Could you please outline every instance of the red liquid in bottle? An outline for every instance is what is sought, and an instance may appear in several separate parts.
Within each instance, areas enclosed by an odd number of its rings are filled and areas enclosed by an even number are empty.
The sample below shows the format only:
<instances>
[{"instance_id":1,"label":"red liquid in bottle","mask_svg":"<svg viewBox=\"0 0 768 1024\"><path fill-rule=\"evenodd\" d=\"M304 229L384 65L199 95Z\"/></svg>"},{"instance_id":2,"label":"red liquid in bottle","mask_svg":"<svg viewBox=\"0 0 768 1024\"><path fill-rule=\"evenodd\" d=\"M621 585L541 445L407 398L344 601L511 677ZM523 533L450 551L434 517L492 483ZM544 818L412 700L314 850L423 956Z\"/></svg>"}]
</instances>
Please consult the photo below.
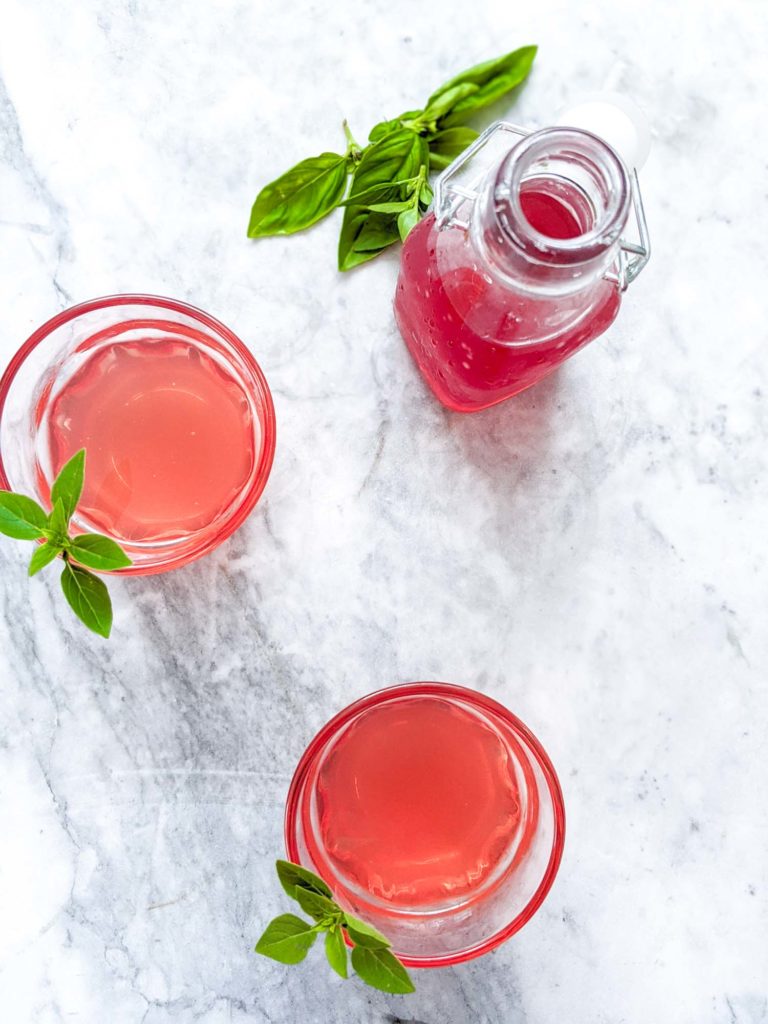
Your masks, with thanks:
<instances>
[{"instance_id":1,"label":"red liquid in bottle","mask_svg":"<svg viewBox=\"0 0 768 1024\"><path fill-rule=\"evenodd\" d=\"M77 515L81 521L120 540L145 542L184 537L213 523L243 490L251 476L261 443L258 419L240 381L193 334L179 325L157 325L124 323L120 330L132 339L95 346L53 399L47 411L48 437L54 474L79 448L86 448L85 487Z\"/></svg>"},{"instance_id":2,"label":"red liquid in bottle","mask_svg":"<svg viewBox=\"0 0 768 1024\"><path fill-rule=\"evenodd\" d=\"M481 409L512 396L537 382L610 325L618 312L620 297L616 284L603 280L592 286L587 297L543 296L508 286L483 267L464 229L454 225L438 229L431 213L411 231L404 246L394 308L400 330L426 381L443 404L460 412ZM552 239L572 239L584 233L590 225L581 224L574 210L583 203L567 201L567 193L561 184L552 189L539 180L524 184L519 195L523 213L533 228Z\"/></svg>"},{"instance_id":3,"label":"red liquid in bottle","mask_svg":"<svg viewBox=\"0 0 768 1024\"><path fill-rule=\"evenodd\" d=\"M523 812L526 798L521 791L519 768L506 741L482 716L455 704L431 697L389 702L363 712L333 743L319 771L316 788L320 836L334 874L347 880L348 885L401 908L460 903L505 868L515 850L520 851L530 828L530 816Z\"/></svg>"}]
</instances>

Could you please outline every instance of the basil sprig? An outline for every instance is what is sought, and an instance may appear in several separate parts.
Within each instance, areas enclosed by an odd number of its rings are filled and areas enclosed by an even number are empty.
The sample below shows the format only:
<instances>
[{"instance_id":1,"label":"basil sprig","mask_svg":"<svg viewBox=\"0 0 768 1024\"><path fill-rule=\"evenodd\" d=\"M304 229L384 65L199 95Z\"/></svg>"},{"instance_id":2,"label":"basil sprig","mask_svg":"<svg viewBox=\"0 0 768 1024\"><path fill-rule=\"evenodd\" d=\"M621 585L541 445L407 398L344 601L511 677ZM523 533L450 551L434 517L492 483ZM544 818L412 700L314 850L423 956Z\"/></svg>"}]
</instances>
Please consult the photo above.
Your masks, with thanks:
<instances>
[{"instance_id":1,"label":"basil sprig","mask_svg":"<svg viewBox=\"0 0 768 1024\"><path fill-rule=\"evenodd\" d=\"M343 272L370 260L399 240L403 240L425 213L432 199L427 174L444 169L477 138L478 132L464 122L523 82L529 73L538 48L527 45L501 57L478 64L449 80L430 95L423 109L409 111L373 126L366 147L358 146L344 122L347 146L343 154L327 152L300 162L261 190L253 205L248 230L249 238L296 233L320 221L339 205L344 208L338 251L338 266Z\"/></svg>"},{"instance_id":2,"label":"basil sprig","mask_svg":"<svg viewBox=\"0 0 768 1024\"><path fill-rule=\"evenodd\" d=\"M15 492L0 490L0 532L15 539L39 541L32 555L28 571L29 577L34 575L60 555L63 560L61 586L66 599L78 618L92 631L106 638L110 635L113 616L111 601L104 581L88 570L109 571L129 567L132 563L120 546L111 538L95 533L86 533L71 537L69 531L69 523L82 494L85 469L85 450L81 449L64 465L54 481L50 494L52 510L49 514L33 499Z\"/></svg>"},{"instance_id":3,"label":"basil sprig","mask_svg":"<svg viewBox=\"0 0 768 1024\"><path fill-rule=\"evenodd\" d=\"M416 991L404 966L391 951L390 942L374 927L346 912L334 901L332 891L322 879L302 866L279 859L276 864L278 877L284 890L313 921L307 921L290 913L281 915L271 921L255 946L254 951L284 964L295 964L303 961L320 933L325 933L325 955L332 969L345 980L348 976L347 940L352 943L351 964L354 971L368 985L390 994L404 994Z\"/></svg>"},{"instance_id":4,"label":"basil sprig","mask_svg":"<svg viewBox=\"0 0 768 1024\"><path fill-rule=\"evenodd\" d=\"M366 148L353 174L351 190L351 202L346 203L339 242L338 265L340 270L347 270L373 258L399 238L404 239L427 205L422 203L421 186L425 184L429 157L426 140L408 129L401 128L387 134ZM374 202L361 199L380 184L387 184L393 189L390 194L377 195Z\"/></svg>"}]
</instances>

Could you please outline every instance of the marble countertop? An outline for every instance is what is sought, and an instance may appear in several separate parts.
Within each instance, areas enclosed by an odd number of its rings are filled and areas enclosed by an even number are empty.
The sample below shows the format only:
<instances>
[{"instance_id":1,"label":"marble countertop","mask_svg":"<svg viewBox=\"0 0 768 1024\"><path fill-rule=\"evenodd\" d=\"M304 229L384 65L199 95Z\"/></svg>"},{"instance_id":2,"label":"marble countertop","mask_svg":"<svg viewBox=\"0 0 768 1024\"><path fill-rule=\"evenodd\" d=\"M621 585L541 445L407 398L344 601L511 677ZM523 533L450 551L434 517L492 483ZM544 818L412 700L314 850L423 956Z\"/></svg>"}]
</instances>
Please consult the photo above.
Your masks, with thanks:
<instances>
[{"instance_id":1,"label":"marble countertop","mask_svg":"<svg viewBox=\"0 0 768 1024\"><path fill-rule=\"evenodd\" d=\"M24 545L0 543L0 1004L6 1024L246 1024L658 1024L753 1024L768 1020L767 599L768 594L766 121L768 12L760 2L474 4L408 2L259 4L243 0L163 6L143 0L4 0L0 49L0 358L3 365L34 327L65 306L103 293L142 291L180 297L217 315L251 345L275 392L279 450L265 496L246 525L215 554L174 574L115 582L116 626L108 644L86 633L63 606L55 574L27 581ZM565 103L606 86L632 93L654 121L654 151L641 177L655 252L612 329L550 380L517 399L474 417L450 414L429 397L395 329L391 312L397 253L345 276L335 272L336 220L300 237L251 243L244 236L251 202L259 186L300 158L338 145L343 115L361 136L374 121L406 109L463 66L530 41L541 45L535 73L512 109L518 123L545 125ZM319 955L286 969L251 952L265 920L285 906L273 876L288 780L305 743L328 717L355 697L392 682L427 678L472 685L502 701L536 730L560 771L569 816L565 860L551 894L537 917L498 952L454 969L418 972L414 997L389 997L333 976Z\"/></svg>"}]
</instances>

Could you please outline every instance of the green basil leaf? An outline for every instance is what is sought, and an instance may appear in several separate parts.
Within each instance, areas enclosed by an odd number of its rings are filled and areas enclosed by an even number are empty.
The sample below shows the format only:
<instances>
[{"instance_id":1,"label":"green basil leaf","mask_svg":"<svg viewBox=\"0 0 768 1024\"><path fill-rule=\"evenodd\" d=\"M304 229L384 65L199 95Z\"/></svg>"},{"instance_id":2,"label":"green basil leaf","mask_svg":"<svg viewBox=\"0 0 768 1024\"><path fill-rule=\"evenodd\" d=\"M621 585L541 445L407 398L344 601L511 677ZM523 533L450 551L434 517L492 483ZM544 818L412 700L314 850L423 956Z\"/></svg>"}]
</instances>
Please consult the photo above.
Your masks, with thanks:
<instances>
[{"instance_id":1,"label":"green basil leaf","mask_svg":"<svg viewBox=\"0 0 768 1024\"><path fill-rule=\"evenodd\" d=\"M351 954L352 966L360 978L369 985L382 991L393 994L405 994L414 992L415 988L405 968L389 949L372 949L358 945L353 948Z\"/></svg>"},{"instance_id":2,"label":"green basil leaf","mask_svg":"<svg viewBox=\"0 0 768 1024\"><path fill-rule=\"evenodd\" d=\"M440 126L446 128L455 126L465 120L471 113L497 100L523 81L529 73L537 51L537 46L526 46L498 58L484 62L464 71L447 82L432 94L427 103L427 107L438 103L443 96L459 85L472 84L477 86L476 90L455 102L448 114L441 119Z\"/></svg>"},{"instance_id":3,"label":"green basil leaf","mask_svg":"<svg viewBox=\"0 0 768 1024\"><path fill-rule=\"evenodd\" d=\"M433 202L433 191L426 179L422 184L419 194L419 199L422 205L426 208Z\"/></svg>"},{"instance_id":4,"label":"green basil leaf","mask_svg":"<svg viewBox=\"0 0 768 1024\"><path fill-rule=\"evenodd\" d=\"M62 502L65 519L65 529L81 497L84 482L85 462L86 454L85 449L81 449L69 459L59 472L51 488L50 499L51 503L54 508L58 500Z\"/></svg>"},{"instance_id":5,"label":"green basil leaf","mask_svg":"<svg viewBox=\"0 0 768 1024\"><path fill-rule=\"evenodd\" d=\"M112 539L99 534L85 534L76 537L72 542L70 549L73 558L79 563L89 568L104 571L116 570L130 566L132 563L120 546Z\"/></svg>"},{"instance_id":6,"label":"green basil leaf","mask_svg":"<svg viewBox=\"0 0 768 1024\"><path fill-rule=\"evenodd\" d=\"M295 892L295 897L301 908L317 921L339 920L343 917L343 913L338 905L332 900L314 891L297 886Z\"/></svg>"},{"instance_id":7,"label":"green basil leaf","mask_svg":"<svg viewBox=\"0 0 768 1024\"><path fill-rule=\"evenodd\" d=\"M310 924L291 914L284 914L271 921L255 946L255 952L285 964L295 964L303 961L316 939L317 933Z\"/></svg>"},{"instance_id":8,"label":"green basil leaf","mask_svg":"<svg viewBox=\"0 0 768 1024\"><path fill-rule=\"evenodd\" d=\"M48 524L48 516L40 505L32 499L20 494L8 491L0 491L0 533L13 538L24 540L32 540L42 537Z\"/></svg>"},{"instance_id":9,"label":"green basil leaf","mask_svg":"<svg viewBox=\"0 0 768 1024\"><path fill-rule=\"evenodd\" d=\"M328 152L304 160L262 189L253 205L247 236L254 238L280 234L292 234L309 227L324 217L336 207L343 197L347 180L347 156Z\"/></svg>"},{"instance_id":10,"label":"green basil leaf","mask_svg":"<svg viewBox=\"0 0 768 1024\"><path fill-rule=\"evenodd\" d=\"M401 241L405 241L409 233L422 217L417 206L412 206L398 214L397 225Z\"/></svg>"},{"instance_id":11,"label":"green basil leaf","mask_svg":"<svg viewBox=\"0 0 768 1024\"><path fill-rule=\"evenodd\" d=\"M371 144L379 141L386 135L401 129L400 117L377 123L371 130L368 137Z\"/></svg>"},{"instance_id":12,"label":"green basil leaf","mask_svg":"<svg viewBox=\"0 0 768 1024\"><path fill-rule=\"evenodd\" d=\"M372 204L365 207L368 211L383 213L398 213L410 208L412 205L411 201L406 200L398 202L389 202Z\"/></svg>"},{"instance_id":13,"label":"green basil leaf","mask_svg":"<svg viewBox=\"0 0 768 1024\"><path fill-rule=\"evenodd\" d=\"M28 573L30 577L34 575L51 562L60 554L61 550L60 545L47 541L41 545L37 546L32 556L29 564Z\"/></svg>"},{"instance_id":14,"label":"green basil leaf","mask_svg":"<svg viewBox=\"0 0 768 1024\"><path fill-rule=\"evenodd\" d=\"M106 638L110 635L112 623L112 606L107 588L101 579L84 569L65 563L61 578L61 584L65 597L78 618L92 631Z\"/></svg>"},{"instance_id":15,"label":"green basil leaf","mask_svg":"<svg viewBox=\"0 0 768 1024\"><path fill-rule=\"evenodd\" d=\"M373 143L379 141L385 136L399 130L403 127L402 122L418 119L424 113L420 110L414 110L403 113L399 117L381 122L374 126L369 134L369 142Z\"/></svg>"},{"instance_id":16,"label":"green basil leaf","mask_svg":"<svg viewBox=\"0 0 768 1024\"><path fill-rule=\"evenodd\" d=\"M384 183L374 186L362 192L349 196L339 205L343 207L348 206L364 206L369 208L371 202L399 201L405 197L412 188L418 177L412 177L389 183Z\"/></svg>"},{"instance_id":17,"label":"green basil leaf","mask_svg":"<svg viewBox=\"0 0 768 1024\"><path fill-rule=\"evenodd\" d=\"M336 927L327 932L325 940L325 951L328 962L334 971L341 977L345 979L348 977L347 960L347 948L344 939L343 933L340 927Z\"/></svg>"},{"instance_id":18,"label":"green basil leaf","mask_svg":"<svg viewBox=\"0 0 768 1024\"><path fill-rule=\"evenodd\" d=\"M438 131L428 139L430 155L430 170L442 170L447 166L477 139L479 133L472 128L464 127L454 127Z\"/></svg>"},{"instance_id":19,"label":"green basil leaf","mask_svg":"<svg viewBox=\"0 0 768 1024\"><path fill-rule=\"evenodd\" d=\"M365 262L399 240L396 217L390 214L379 214L362 211L366 218L355 242L353 252L349 258L362 257L356 262Z\"/></svg>"},{"instance_id":20,"label":"green basil leaf","mask_svg":"<svg viewBox=\"0 0 768 1024\"><path fill-rule=\"evenodd\" d=\"M344 917L345 926L352 940L358 945L373 948L388 948L391 944L387 938L371 925L366 922L345 912Z\"/></svg>"},{"instance_id":21,"label":"green basil leaf","mask_svg":"<svg viewBox=\"0 0 768 1024\"><path fill-rule=\"evenodd\" d=\"M47 523L48 529L49 539L63 548L68 542L68 520L64 504L60 497L55 502Z\"/></svg>"},{"instance_id":22,"label":"green basil leaf","mask_svg":"<svg viewBox=\"0 0 768 1024\"><path fill-rule=\"evenodd\" d=\"M361 194L379 184L393 184L418 175L420 168L428 163L428 151L424 139L408 129L400 129L387 134L365 151L353 179L351 194ZM347 270L374 257L399 238L396 221L392 215L367 211L357 205L346 206L339 243L338 260L339 270Z\"/></svg>"},{"instance_id":23,"label":"green basil leaf","mask_svg":"<svg viewBox=\"0 0 768 1024\"><path fill-rule=\"evenodd\" d=\"M366 149L354 175L351 194L356 194L375 185L383 183L394 183L417 176L422 165L426 163L426 145L421 137L409 129L401 129L386 136L378 142Z\"/></svg>"},{"instance_id":24,"label":"green basil leaf","mask_svg":"<svg viewBox=\"0 0 768 1024\"><path fill-rule=\"evenodd\" d=\"M342 248L344 239L340 239L339 252L339 269L346 271L372 259L388 247L399 240L399 236L394 215L377 214L355 206L355 216L349 219L346 228L348 235L353 237L353 244L351 248Z\"/></svg>"},{"instance_id":25,"label":"green basil leaf","mask_svg":"<svg viewBox=\"0 0 768 1024\"><path fill-rule=\"evenodd\" d=\"M332 891L324 881L318 876L304 867L285 860L276 860L276 866L277 874L283 889L290 898L297 899L296 893L297 887L308 890L332 900Z\"/></svg>"},{"instance_id":26,"label":"green basil leaf","mask_svg":"<svg viewBox=\"0 0 768 1024\"><path fill-rule=\"evenodd\" d=\"M435 99L430 101L419 119L426 125L433 124L453 110L460 101L478 91L480 87L477 83L467 82L458 83L442 92Z\"/></svg>"}]
</instances>

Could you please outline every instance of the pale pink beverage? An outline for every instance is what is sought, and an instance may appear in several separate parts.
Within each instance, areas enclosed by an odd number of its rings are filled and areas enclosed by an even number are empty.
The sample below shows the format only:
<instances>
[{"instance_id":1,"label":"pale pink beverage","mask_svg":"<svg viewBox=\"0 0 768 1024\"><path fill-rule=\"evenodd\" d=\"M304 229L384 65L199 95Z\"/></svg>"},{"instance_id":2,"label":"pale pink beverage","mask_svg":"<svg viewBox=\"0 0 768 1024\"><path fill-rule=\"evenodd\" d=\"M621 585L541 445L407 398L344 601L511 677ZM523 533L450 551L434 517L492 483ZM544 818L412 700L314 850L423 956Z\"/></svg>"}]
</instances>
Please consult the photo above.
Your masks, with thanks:
<instances>
[{"instance_id":1,"label":"pale pink beverage","mask_svg":"<svg viewBox=\"0 0 768 1024\"><path fill-rule=\"evenodd\" d=\"M129 321L122 326L131 341L97 344L51 401L45 419L54 474L80 447L87 450L87 476L80 508L82 517L109 535L124 541L156 541L195 532L209 526L245 488L253 470L260 441L259 422L240 383L188 329L176 326L171 335L163 322L136 324Z\"/></svg>"},{"instance_id":2,"label":"pale pink beverage","mask_svg":"<svg viewBox=\"0 0 768 1024\"><path fill-rule=\"evenodd\" d=\"M470 690L441 683L412 683L380 691L350 705L327 724L307 747L293 778L286 808L286 840L288 855L323 876L342 905L383 931L404 961L417 966L442 966L482 954L518 930L533 914L551 885L563 849L563 804L555 773L544 751L525 726L498 703Z\"/></svg>"},{"instance_id":3,"label":"pale pink beverage","mask_svg":"<svg viewBox=\"0 0 768 1024\"><path fill-rule=\"evenodd\" d=\"M531 803L522 767L500 734L483 716L459 703L425 697L380 705L359 716L328 751L317 780L317 807L324 854L348 881L373 896L403 908L455 903L469 897L524 852L538 811Z\"/></svg>"},{"instance_id":4,"label":"pale pink beverage","mask_svg":"<svg viewBox=\"0 0 768 1024\"><path fill-rule=\"evenodd\" d=\"M103 532L120 542L134 562L128 572L154 572L181 565L211 549L241 524L261 494L271 466L275 442L274 413L268 386L248 348L223 324L199 310L171 300L144 296L118 296L82 304L59 315L39 329L20 350L0 382L1 479L13 488L35 494L44 505L50 503L50 483L67 460L80 449L86 449L85 487L73 520L73 528Z\"/></svg>"}]
</instances>

